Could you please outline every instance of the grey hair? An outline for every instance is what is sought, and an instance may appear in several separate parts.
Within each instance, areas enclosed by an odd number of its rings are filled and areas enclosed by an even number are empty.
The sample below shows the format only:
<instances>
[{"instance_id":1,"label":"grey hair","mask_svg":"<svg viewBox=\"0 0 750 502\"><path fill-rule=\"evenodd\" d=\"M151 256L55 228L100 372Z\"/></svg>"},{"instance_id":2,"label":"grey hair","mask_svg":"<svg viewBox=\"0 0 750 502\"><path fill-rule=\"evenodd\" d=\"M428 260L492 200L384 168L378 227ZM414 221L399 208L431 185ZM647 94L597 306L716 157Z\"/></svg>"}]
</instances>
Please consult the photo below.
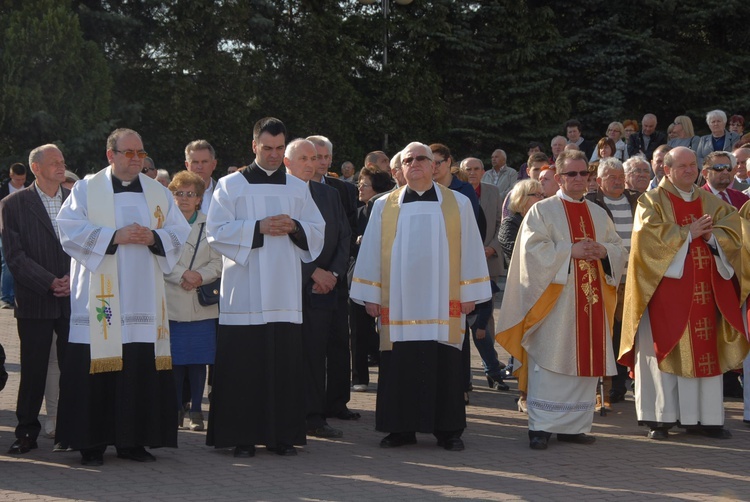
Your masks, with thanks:
<instances>
[{"instance_id":1,"label":"grey hair","mask_svg":"<svg viewBox=\"0 0 750 502\"><path fill-rule=\"evenodd\" d=\"M314 136L309 136L305 139L309 141L315 146L325 146L328 150L329 154L332 155L333 153L333 147L331 141L327 137L320 135L312 135Z\"/></svg>"},{"instance_id":2,"label":"grey hair","mask_svg":"<svg viewBox=\"0 0 750 502\"><path fill-rule=\"evenodd\" d=\"M706 123L710 125L710 123L711 119L716 117L720 118L726 125L727 119L727 117L725 112L717 109L718 110L713 110L707 113L706 118Z\"/></svg>"},{"instance_id":3,"label":"grey hair","mask_svg":"<svg viewBox=\"0 0 750 502\"><path fill-rule=\"evenodd\" d=\"M649 170L651 166L644 156L639 154L631 157L623 163L623 168L625 173L627 174L641 164L646 165Z\"/></svg>"},{"instance_id":4,"label":"grey hair","mask_svg":"<svg viewBox=\"0 0 750 502\"><path fill-rule=\"evenodd\" d=\"M621 161L614 157L609 157L604 159L600 160L598 167L597 173L597 177L603 177L607 169L612 169L620 171L624 171L623 165Z\"/></svg>"},{"instance_id":5,"label":"grey hair","mask_svg":"<svg viewBox=\"0 0 750 502\"><path fill-rule=\"evenodd\" d=\"M29 167L34 163L40 163L42 160L46 151L52 149L60 149L54 144L46 144L35 148L30 152L29 157Z\"/></svg>"},{"instance_id":6,"label":"grey hair","mask_svg":"<svg viewBox=\"0 0 750 502\"><path fill-rule=\"evenodd\" d=\"M465 168L465 163L470 160L475 160L479 162L480 166L484 169L484 163L479 159L475 157L468 157L464 159L460 162L460 167L463 171Z\"/></svg>"},{"instance_id":7,"label":"grey hair","mask_svg":"<svg viewBox=\"0 0 750 502\"><path fill-rule=\"evenodd\" d=\"M294 154L301 144L306 143L313 147L315 150L315 143L308 139L301 138L297 138L288 143L286 147L284 157L291 159Z\"/></svg>"}]
</instances>

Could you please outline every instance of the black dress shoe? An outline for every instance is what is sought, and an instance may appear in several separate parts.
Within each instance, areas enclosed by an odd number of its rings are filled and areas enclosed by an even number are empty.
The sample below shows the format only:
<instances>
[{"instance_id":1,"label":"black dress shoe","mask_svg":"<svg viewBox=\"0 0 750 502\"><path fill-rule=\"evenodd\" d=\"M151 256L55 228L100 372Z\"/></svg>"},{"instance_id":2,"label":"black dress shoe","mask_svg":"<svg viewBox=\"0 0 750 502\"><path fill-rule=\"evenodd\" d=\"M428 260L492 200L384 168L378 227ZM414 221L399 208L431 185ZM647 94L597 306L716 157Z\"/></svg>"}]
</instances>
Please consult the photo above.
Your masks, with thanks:
<instances>
[{"instance_id":1,"label":"black dress shoe","mask_svg":"<svg viewBox=\"0 0 750 502\"><path fill-rule=\"evenodd\" d=\"M648 431L647 438L657 440L668 440L668 430L664 428L653 428Z\"/></svg>"},{"instance_id":2,"label":"black dress shoe","mask_svg":"<svg viewBox=\"0 0 750 502\"><path fill-rule=\"evenodd\" d=\"M103 452L99 450L81 450L81 464L85 466L103 466Z\"/></svg>"},{"instance_id":3,"label":"black dress shoe","mask_svg":"<svg viewBox=\"0 0 750 502\"><path fill-rule=\"evenodd\" d=\"M616 403L621 402L625 400L626 392L627 391L620 391L610 390L609 395L609 402L612 403Z\"/></svg>"},{"instance_id":4,"label":"black dress shoe","mask_svg":"<svg viewBox=\"0 0 750 502\"><path fill-rule=\"evenodd\" d=\"M558 441L565 442L580 444L591 444L596 441L596 437L588 435L584 433L576 434L560 434L558 433L557 437Z\"/></svg>"},{"instance_id":5,"label":"black dress shoe","mask_svg":"<svg viewBox=\"0 0 750 502\"><path fill-rule=\"evenodd\" d=\"M132 460L138 462L152 462L156 461L156 458L148 452L146 451L144 447L136 447L132 448L117 448L117 457L119 458Z\"/></svg>"},{"instance_id":6,"label":"black dress shoe","mask_svg":"<svg viewBox=\"0 0 750 502\"><path fill-rule=\"evenodd\" d=\"M11 446L7 453L12 454L24 454L28 452L33 449L37 449L38 447L37 441L32 439L28 436L17 439Z\"/></svg>"},{"instance_id":7,"label":"black dress shoe","mask_svg":"<svg viewBox=\"0 0 750 502\"><path fill-rule=\"evenodd\" d=\"M342 420L357 420L361 418L361 413L351 411L351 410L346 409L335 414L331 415L331 417L336 418Z\"/></svg>"},{"instance_id":8,"label":"black dress shoe","mask_svg":"<svg viewBox=\"0 0 750 502\"><path fill-rule=\"evenodd\" d=\"M543 436L538 436L530 438L530 448L536 450L546 450L548 447L548 438Z\"/></svg>"},{"instance_id":9,"label":"black dress shoe","mask_svg":"<svg viewBox=\"0 0 750 502\"><path fill-rule=\"evenodd\" d=\"M732 435L730 431L722 427L707 427L703 429L703 434L707 437L717 439L731 439Z\"/></svg>"},{"instance_id":10,"label":"black dress shoe","mask_svg":"<svg viewBox=\"0 0 750 502\"><path fill-rule=\"evenodd\" d=\"M507 391L511 388L506 384L504 383L502 379L496 379L488 375L486 376L489 388L500 391Z\"/></svg>"},{"instance_id":11,"label":"black dress shoe","mask_svg":"<svg viewBox=\"0 0 750 502\"><path fill-rule=\"evenodd\" d=\"M327 424L323 424L322 426L312 429L307 430L306 435L311 436L322 438L340 438L343 436L343 432L341 430L334 428Z\"/></svg>"},{"instance_id":12,"label":"black dress shoe","mask_svg":"<svg viewBox=\"0 0 750 502\"><path fill-rule=\"evenodd\" d=\"M255 445L241 445L234 448L233 456L237 458L247 458L254 457L255 453Z\"/></svg>"},{"instance_id":13,"label":"black dress shoe","mask_svg":"<svg viewBox=\"0 0 750 502\"><path fill-rule=\"evenodd\" d=\"M417 443L415 433L392 433L387 436L381 440L380 447L385 448L391 448L415 444Z\"/></svg>"},{"instance_id":14,"label":"black dress shoe","mask_svg":"<svg viewBox=\"0 0 750 502\"><path fill-rule=\"evenodd\" d=\"M267 450L281 456L295 456L298 454L296 449L294 446L290 445L279 444L277 447L267 447Z\"/></svg>"},{"instance_id":15,"label":"black dress shoe","mask_svg":"<svg viewBox=\"0 0 750 502\"><path fill-rule=\"evenodd\" d=\"M463 451L465 448L464 444L461 438L449 438L444 440L438 440L437 446L441 447L449 451Z\"/></svg>"}]
</instances>

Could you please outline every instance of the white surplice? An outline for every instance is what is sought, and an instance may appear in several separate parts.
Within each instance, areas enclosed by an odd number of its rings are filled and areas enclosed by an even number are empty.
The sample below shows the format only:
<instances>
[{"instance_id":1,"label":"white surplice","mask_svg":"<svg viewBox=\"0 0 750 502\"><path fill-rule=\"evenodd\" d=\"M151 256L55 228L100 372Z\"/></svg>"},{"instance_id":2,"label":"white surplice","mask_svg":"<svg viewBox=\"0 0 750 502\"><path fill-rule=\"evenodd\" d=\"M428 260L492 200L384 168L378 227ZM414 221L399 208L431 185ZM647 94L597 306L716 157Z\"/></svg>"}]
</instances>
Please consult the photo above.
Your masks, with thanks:
<instances>
[{"instance_id":1,"label":"white surplice","mask_svg":"<svg viewBox=\"0 0 750 502\"><path fill-rule=\"evenodd\" d=\"M449 254L446 227L441 208L443 194L437 189L438 201L402 203L406 189L399 196L400 210L392 250L390 271L381 271L381 230L382 214L387 197L376 200L360 248L355 268L350 297L359 304L366 302L381 304L381 273L390 273L389 314L391 322L398 322L389 326L390 341L437 341L460 349L461 344L449 344ZM453 192L460 212L461 234L460 302L483 302L492 298L484 249L469 199L457 192Z\"/></svg>"},{"instance_id":2,"label":"white surplice","mask_svg":"<svg viewBox=\"0 0 750 502\"><path fill-rule=\"evenodd\" d=\"M307 263L313 261L322 250L325 223L311 195L307 184L291 175L286 174L286 184L249 183L242 173L234 173L220 179L214 192L207 219L206 230L210 246L223 255L223 266L220 307L220 325L261 325L271 322L302 323L301 270L300 260ZM307 240L308 250L299 249L288 236L263 236L263 246L252 250L256 221L284 213L300 223Z\"/></svg>"},{"instance_id":3,"label":"white surplice","mask_svg":"<svg viewBox=\"0 0 750 502\"><path fill-rule=\"evenodd\" d=\"M87 207L88 180L81 180L75 184L70 195L63 205L57 219L63 248L71 257L71 312L70 343L90 344L89 317L89 284L92 273L96 273L116 230L134 223L150 227L151 215L143 192L126 192L114 194L116 228L99 227L91 223L88 218L89 210L96 211ZM165 253L164 257L155 255L144 245L119 245L115 253L119 275L120 306L123 344L134 342L155 343L157 336L157 324L162 315L154 310L156 306L154 280L163 280L163 274L169 273L177 262L190 231L190 227L166 188L162 187L167 192L168 210L163 228L155 230L161 241ZM139 173L140 183L159 183ZM107 167L107 177L111 182L111 167Z\"/></svg>"}]
</instances>

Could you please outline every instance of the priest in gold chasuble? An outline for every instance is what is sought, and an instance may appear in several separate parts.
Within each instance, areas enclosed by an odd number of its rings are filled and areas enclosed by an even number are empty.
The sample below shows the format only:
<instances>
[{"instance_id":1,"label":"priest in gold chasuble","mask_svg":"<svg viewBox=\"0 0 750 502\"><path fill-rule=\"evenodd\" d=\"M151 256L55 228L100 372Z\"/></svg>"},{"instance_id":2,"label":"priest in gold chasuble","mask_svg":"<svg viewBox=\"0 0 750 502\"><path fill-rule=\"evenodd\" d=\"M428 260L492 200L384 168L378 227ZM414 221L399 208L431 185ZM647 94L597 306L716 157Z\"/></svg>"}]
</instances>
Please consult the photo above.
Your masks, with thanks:
<instances>
[{"instance_id":1,"label":"priest in gold chasuble","mask_svg":"<svg viewBox=\"0 0 750 502\"><path fill-rule=\"evenodd\" d=\"M626 251L612 221L601 207L584 199L588 170L586 158L580 151L566 151L558 157L555 178L560 187L557 194L532 206L522 223L508 273L507 282L499 317L497 341L522 364L517 373L520 391L527 391L530 445L531 449L546 449L550 435L556 432L559 440L584 444L591 443L596 439L587 434L591 428L595 404L595 389L599 377L617 374L611 340L617 289L626 260Z\"/></svg>"},{"instance_id":2,"label":"priest in gold chasuble","mask_svg":"<svg viewBox=\"0 0 750 502\"><path fill-rule=\"evenodd\" d=\"M742 316L740 293L742 231L740 217L734 208L714 195L693 185L698 173L695 154L687 148L677 147L665 155L665 176L656 189L640 197L634 224L628 280L633 280L626 287L620 362L635 369L636 387L636 406L639 423L649 427L648 438L663 440L668 438L668 430L677 423L691 432L719 438L732 437L724 427L722 374L741 365L749 349Z\"/></svg>"},{"instance_id":3,"label":"priest in gold chasuble","mask_svg":"<svg viewBox=\"0 0 750 502\"><path fill-rule=\"evenodd\" d=\"M366 307L369 314L380 319L381 358L376 409L376 430L390 433L381 442L381 447L396 447L416 443L416 432L435 434L440 447L453 451L463 450L461 435L466 424L463 388L461 350L466 314L474 310L474 303L489 300L492 296L483 245L469 198L432 182L432 151L425 145L413 142L403 150L401 158L407 186L375 201L361 245L352 281L350 298Z\"/></svg>"}]
</instances>

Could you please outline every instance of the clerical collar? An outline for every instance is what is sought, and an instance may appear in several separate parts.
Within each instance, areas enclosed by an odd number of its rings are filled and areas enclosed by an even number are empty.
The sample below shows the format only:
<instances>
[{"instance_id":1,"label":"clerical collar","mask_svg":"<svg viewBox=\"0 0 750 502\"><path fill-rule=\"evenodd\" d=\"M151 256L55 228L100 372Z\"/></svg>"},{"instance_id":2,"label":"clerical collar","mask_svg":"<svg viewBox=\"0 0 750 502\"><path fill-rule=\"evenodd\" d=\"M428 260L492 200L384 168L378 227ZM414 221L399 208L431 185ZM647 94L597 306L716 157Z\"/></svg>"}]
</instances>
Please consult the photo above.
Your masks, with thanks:
<instances>
[{"instance_id":1,"label":"clerical collar","mask_svg":"<svg viewBox=\"0 0 750 502\"><path fill-rule=\"evenodd\" d=\"M687 192L680 189L675 185L673 185L676 190L682 199L689 203L693 198L694 190L695 186L692 186L690 192Z\"/></svg>"},{"instance_id":2,"label":"clerical collar","mask_svg":"<svg viewBox=\"0 0 750 502\"><path fill-rule=\"evenodd\" d=\"M575 199L569 196L562 191L562 189L559 189L556 194L558 196L562 199L571 202L581 203L585 200L585 196L579 199Z\"/></svg>"},{"instance_id":3,"label":"clerical collar","mask_svg":"<svg viewBox=\"0 0 750 502\"><path fill-rule=\"evenodd\" d=\"M423 202L432 201L437 202L438 200L436 190L434 185L427 190L420 192L414 190L407 186L405 189L405 192L402 203L418 202Z\"/></svg>"},{"instance_id":4,"label":"clerical collar","mask_svg":"<svg viewBox=\"0 0 750 502\"><path fill-rule=\"evenodd\" d=\"M143 191L140 181L139 177L137 177L133 180L129 182L121 180L113 175L112 176L112 180L113 190L115 194L119 193L132 192L138 193Z\"/></svg>"},{"instance_id":5,"label":"clerical collar","mask_svg":"<svg viewBox=\"0 0 750 502\"><path fill-rule=\"evenodd\" d=\"M242 173L249 184L286 184L286 171L280 167L275 170L271 171L261 167L255 162L246 168Z\"/></svg>"}]
</instances>

